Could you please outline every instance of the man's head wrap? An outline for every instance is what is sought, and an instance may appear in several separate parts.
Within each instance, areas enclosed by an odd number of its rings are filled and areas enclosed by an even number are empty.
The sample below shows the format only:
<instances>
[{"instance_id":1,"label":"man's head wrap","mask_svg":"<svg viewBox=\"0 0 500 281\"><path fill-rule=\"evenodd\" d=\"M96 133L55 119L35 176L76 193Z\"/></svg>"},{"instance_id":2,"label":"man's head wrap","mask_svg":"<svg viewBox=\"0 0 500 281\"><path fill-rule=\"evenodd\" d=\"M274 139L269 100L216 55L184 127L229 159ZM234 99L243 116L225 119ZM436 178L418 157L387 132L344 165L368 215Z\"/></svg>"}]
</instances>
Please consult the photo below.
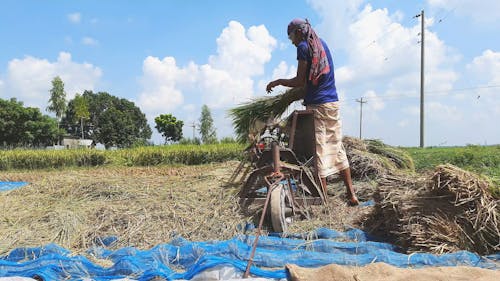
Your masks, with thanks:
<instances>
[{"instance_id":1,"label":"man's head wrap","mask_svg":"<svg viewBox=\"0 0 500 281\"><path fill-rule=\"evenodd\" d=\"M311 66L308 79L312 81L313 85L317 85L319 79L321 75L329 73L330 69L327 56L320 39L316 34L307 19L305 20L298 18L296 18L289 23L287 30L288 35L300 28L302 34L307 42L309 49L309 53L311 57Z\"/></svg>"}]
</instances>

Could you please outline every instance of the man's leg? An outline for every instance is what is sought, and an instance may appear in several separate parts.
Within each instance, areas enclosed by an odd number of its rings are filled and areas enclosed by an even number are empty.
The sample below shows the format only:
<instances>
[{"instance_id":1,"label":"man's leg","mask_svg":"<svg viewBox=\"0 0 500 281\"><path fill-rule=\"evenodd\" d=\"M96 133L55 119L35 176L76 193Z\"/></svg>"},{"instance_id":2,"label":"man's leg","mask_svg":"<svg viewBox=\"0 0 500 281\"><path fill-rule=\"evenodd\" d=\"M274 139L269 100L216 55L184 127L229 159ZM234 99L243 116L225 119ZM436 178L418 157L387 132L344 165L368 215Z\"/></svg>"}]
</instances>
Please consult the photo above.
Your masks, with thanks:
<instances>
[{"instance_id":1,"label":"man's leg","mask_svg":"<svg viewBox=\"0 0 500 281\"><path fill-rule=\"evenodd\" d=\"M360 204L356 196L352 182L350 170L350 168L347 168L339 172L342 177L346 188L346 191L350 205L356 205Z\"/></svg>"}]
</instances>

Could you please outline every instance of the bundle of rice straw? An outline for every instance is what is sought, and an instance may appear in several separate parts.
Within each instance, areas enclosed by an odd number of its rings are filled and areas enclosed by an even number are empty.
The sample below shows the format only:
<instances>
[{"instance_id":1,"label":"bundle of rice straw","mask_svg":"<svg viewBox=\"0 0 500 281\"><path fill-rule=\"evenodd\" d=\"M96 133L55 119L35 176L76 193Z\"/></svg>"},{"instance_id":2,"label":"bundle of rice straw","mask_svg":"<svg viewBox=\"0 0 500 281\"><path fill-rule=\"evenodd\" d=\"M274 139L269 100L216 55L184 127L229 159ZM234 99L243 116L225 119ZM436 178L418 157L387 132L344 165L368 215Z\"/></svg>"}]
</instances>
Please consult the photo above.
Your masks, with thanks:
<instances>
[{"instance_id":1,"label":"bundle of rice straw","mask_svg":"<svg viewBox=\"0 0 500 281\"><path fill-rule=\"evenodd\" d=\"M405 213L414 213L413 209L417 208L414 198L422 198L417 195L422 193L426 185L426 179L422 177L385 174L376 180L378 185L373 195L373 199L377 202L372 214L366 218L364 222L361 223L368 232L384 240L394 243L404 249L408 249L411 244L410 239L402 234L404 225L402 218Z\"/></svg>"},{"instance_id":2,"label":"bundle of rice straw","mask_svg":"<svg viewBox=\"0 0 500 281\"><path fill-rule=\"evenodd\" d=\"M381 156L367 151L363 151L355 149L350 149L345 151L349 160L351 174L352 178L356 180L368 180L380 178L385 175L390 174L396 169L394 165L391 165L390 161Z\"/></svg>"},{"instance_id":3,"label":"bundle of rice straw","mask_svg":"<svg viewBox=\"0 0 500 281\"><path fill-rule=\"evenodd\" d=\"M232 109L230 109L229 114L232 118L234 127L239 141L243 142L247 141L248 136L253 130L253 128L258 121L265 124L270 120L273 120L281 116L292 103L303 98L306 92L304 88L300 87L301 88L293 88L289 89L283 93L273 96L259 98L249 103L244 104Z\"/></svg>"},{"instance_id":4,"label":"bundle of rice straw","mask_svg":"<svg viewBox=\"0 0 500 281\"><path fill-rule=\"evenodd\" d=\"M375 179L383 177L386 175L397 173L401 169L412 171L414 171L414 166L412 158L404 151L394 147L385 144L378 140L362 140L352 137L344 136L342 140L350 163L352 177L357 180Z\"/></svg>"},{"instance_id":5,"label":"bundle of rice straw","mask_svg":"<svg viewBox=\"0 0 500 281\"><path fill-rule=\"evenodd\" d=\"M432 178L433 184L431 189L431 193L444 198L454 207L461 212L456 215L455 221L460 229L464 234L462 238L466 248L472 248L482 253L500 250L500 222L499 217L500 209L498 204L500 200L495 199L491 194L490 187L490 183L486 180L450 164L438 166Z\"/></svg>"},{"instance_id":6,"label":"bundle of rice straw","mask_svg":"<svg viewBox=\"0 0 500 281\"><path fill-rule=\"evenodd\" d=\"M384 236L389 240L394 242L409 252L425 251L439 254L464 250L485 254L494 253L500 251L500 229L498 200L491 196L488 182L475 174L463 170L450 164L437 166L433 175L427 179L416 177L406 177L390 175L378 180L379 186L374 198L378 203L375 209L372 218L365 222L365 226L375 234Z\"/></svg>"},{"instance_id":7,"label":"bundle of rice straw","mask_svg":"<svg viewBox=\"0 0 500 281\"><path fill-rule=\"evenodd\" d=\"M414 170L415 168L413 160L409 154L402 150L388 145L379 140L366 140L367 148L368 151L377 154L381 155L389 159L393 163L395 164L397 168L402 169L410 170Z\"/></svg>"}]
</instances>

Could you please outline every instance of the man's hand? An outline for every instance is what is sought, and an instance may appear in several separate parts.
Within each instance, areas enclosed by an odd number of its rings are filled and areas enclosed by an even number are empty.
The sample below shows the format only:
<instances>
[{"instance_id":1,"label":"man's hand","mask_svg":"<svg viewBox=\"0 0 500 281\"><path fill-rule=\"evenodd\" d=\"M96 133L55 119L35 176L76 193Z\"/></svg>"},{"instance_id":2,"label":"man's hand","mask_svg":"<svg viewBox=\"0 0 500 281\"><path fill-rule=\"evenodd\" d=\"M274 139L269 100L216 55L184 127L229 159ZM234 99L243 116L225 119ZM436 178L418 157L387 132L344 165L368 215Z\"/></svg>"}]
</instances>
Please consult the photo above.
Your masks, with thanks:
<instances>
[{"instance_id":1,"label":"man's hand","mask_svg":"<svg viewBox=\"0 0 500 281\"><path fill-rule=\"evenodd\" d=\"M272 92L272 88L276 87L276 86L280 85L279 80L280 79L276 80L275 80L269 83L268 84L266 87L266 89L267 93L271 93Z\"/></svg>"}]
</instances>

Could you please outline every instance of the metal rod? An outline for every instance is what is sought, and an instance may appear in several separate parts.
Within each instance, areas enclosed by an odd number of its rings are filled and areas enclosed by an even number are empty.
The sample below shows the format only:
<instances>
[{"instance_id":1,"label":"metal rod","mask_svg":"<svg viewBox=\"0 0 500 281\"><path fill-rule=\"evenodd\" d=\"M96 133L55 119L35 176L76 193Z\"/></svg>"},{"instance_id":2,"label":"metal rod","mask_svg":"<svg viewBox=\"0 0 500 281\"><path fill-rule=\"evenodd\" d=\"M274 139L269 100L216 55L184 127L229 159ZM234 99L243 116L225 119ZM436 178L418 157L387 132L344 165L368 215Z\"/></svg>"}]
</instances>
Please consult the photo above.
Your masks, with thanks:
<instances>
[{"instance_id":1,"label":"metal rod","mask_svg":"<svg viewBox=\"0 0 500 281\"><path fill-rule=\"evenodd\" d=\"M261 215L257 232L252 248L251 254L249 259L247 265L243 278L248 278L249 276L251 264L252 264L259 238L261 234L261 231L266 212L270 197L272 189L285 177L281 176L271 184L266 177L265 180L268 185L269 186L264 205L263 211Z\"/></svg>"},{"instance_id":2,"label":"metal rod","mask_svg":"<svg viewBox=\"0 0 500 281\"><path fill-rule=\"evenodd\" d=\"M273 141L271 144L271 149L273 157L273 161L274 173L279 173L280 171L280 150L278 145L277 142Z\"/></svg>"}]
</instances>

